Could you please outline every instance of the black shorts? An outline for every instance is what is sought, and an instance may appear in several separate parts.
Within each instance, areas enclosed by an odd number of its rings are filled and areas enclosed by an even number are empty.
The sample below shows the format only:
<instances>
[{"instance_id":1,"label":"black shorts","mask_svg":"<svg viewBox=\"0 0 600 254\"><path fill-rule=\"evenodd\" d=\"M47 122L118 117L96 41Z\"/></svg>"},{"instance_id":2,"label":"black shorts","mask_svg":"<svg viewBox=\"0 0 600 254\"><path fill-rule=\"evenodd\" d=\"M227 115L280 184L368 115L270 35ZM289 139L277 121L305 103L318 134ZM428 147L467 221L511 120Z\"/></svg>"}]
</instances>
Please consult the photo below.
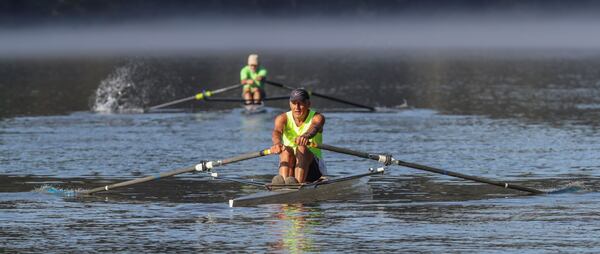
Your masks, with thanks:
<instances>
[{"instance_id":1,"label":"black shorts","mask_svg":"<svg viewBox=\"0 0 600 254\"><path fill-rule=\"evenodd\" d=\"M313 158L313 159L309 167L308 173L306 178L306 182L313 182L317 180L322 176L317 160Z\"/></svg>"}]
</instances>

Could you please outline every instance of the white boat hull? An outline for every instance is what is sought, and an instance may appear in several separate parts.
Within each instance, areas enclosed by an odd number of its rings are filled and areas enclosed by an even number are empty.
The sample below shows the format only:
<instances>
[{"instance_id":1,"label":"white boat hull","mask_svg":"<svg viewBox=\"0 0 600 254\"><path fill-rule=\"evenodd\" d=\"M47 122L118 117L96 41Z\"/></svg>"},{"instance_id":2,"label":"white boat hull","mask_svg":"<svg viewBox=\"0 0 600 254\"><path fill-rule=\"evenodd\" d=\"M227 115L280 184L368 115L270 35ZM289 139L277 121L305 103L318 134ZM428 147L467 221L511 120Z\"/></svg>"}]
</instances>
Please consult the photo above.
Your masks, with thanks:
<instances>
[{"instance_id":1,"label":"white boat hull","mask_svg":"<svg viewBox=\"0 0 600 254\"><path fill-rule=\"evenodd\" d=\"M264 103L260 103L262 104L257 104L243 105L245 114L258 114L263 113L267 111L264 105Z\"/></svg>"},{"instance_id":2,"label":"white boat hull","mask_svg":"<svg viewBox=\"0 0 600 254\"><path fill-rule=\"evenodd\" d=\"M366 186L370 175L381 174L385 171L381 169L373 172L345 177L334 178L315 183L306 184L300 188L282 188L269 191L260 192L253 194L229 200L230 207L252 206L264 204L280 204L303 203L325 200L337 199L346 196L350 193L354 193L359 186Z\"/></svg>"}]
</instances>

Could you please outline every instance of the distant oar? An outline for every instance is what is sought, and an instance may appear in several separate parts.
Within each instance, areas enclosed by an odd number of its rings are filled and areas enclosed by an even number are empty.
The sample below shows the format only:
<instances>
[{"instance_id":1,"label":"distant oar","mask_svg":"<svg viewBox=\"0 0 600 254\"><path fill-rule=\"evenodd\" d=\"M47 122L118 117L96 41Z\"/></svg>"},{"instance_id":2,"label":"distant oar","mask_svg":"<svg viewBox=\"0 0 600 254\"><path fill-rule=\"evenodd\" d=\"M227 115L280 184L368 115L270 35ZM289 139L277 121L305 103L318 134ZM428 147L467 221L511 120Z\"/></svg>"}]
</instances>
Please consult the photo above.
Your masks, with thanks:
<instances>
[{"instance_id":1,"label":"distant oar","mask_svg":"<svg viewBox=\"0 0 600 254\"><path fill-rule=\"evenodd\" d=\"M226 87L212 91L204 91L193 96L188 97L169 102L147 108L150 110L154 110L166 107L184 102L194 100L200 100L205 99L211 96L231 90L244 86L241 84L238 84Z\"/></svg>"},{"instance_id":2,"label":"distant oar","mask_svg":"<svg viewBox=\"0 0 600 254\"><path fill-rule=\"evenodd\" d=\"M317 145L312 143L312 146L322 149L335 152L346 154L368 159L376 160L387 165L390 164L396 164L402 166L413 168L440 174L447 175L459 178L470 180L477 182L490 184L505 188L518 190L535 194L545 194L549 193L539 190L510 183L493 180L480 177L472 176L450 171L403 161L394 159L389 155L384 155L374 154L342 148L324 144Z\"/></svg>"},{"instance_id":3,"label":"distant oar","mask_svg":"<svg viewBox=\"0 0 600 254\"><path fill-rule=\"evenodd\" d=\"M271 154L270 149L266 149L261 151L243 154L238 156L221 160L203 162L194 166L178 169L162 173L158 175L149 176L109 185L88 190L78 191L77 194L87 195L98 192L111 190L117 188L128 186L141 183L155 180L163 178L196 171L210 171L212 168L222 166L228 164L246 160L264 156Z\"/></svg>"},{"instance_id":4,"label":"distant oar","mask_svg":"<svg viewBox=\"0 0 600 254\"><path fill-rule=\"evenodd\" d=\"M206 101L215 102L245 102L246 100L239 98L205 98ZM278 96L276 97L267 97L262 99L262 101L268 101L281 100L285 100L289 99L289 96Z\"/></svg>"},{"instance_id":5,"label":"distant oar","mask_svg":"<svg viewBox=\"0 0 600 254\"><path fill-rule=\"evenodd\" d=\"M318 93L309 91L310 95L311 95L323 98L341 103L354 106L356 107L368 109L370 111L375 111L376 109L372 107L341 99ZM295 88L284 85L276 82L265 80L265 83L271 85L282 88L290 90L294 90Z\"/></svg>"}]
</instances>

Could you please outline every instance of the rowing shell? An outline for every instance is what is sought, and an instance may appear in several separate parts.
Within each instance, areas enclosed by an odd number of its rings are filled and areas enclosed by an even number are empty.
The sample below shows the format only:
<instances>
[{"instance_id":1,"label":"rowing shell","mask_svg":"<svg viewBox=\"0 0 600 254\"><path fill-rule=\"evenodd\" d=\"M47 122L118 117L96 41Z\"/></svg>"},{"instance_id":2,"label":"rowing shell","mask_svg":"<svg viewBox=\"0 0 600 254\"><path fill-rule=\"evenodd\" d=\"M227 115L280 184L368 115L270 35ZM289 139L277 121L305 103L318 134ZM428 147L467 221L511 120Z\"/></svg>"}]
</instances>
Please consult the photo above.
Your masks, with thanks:
<instances>
[{"instance_id":1,"label":"rowing shell","mask_svg":"<svg viewBox=\"0 0 600 254\"><path fill-rule=\"evenodd\" d=\"M244 114L258 114L266 112L266 109L264 105L264 102L259 103L261 104L253 104L243 105L244 109Z\"/></svg>"},{"instance_id":2,"label":"rowing shell","mask_svg":"<svg viewBox=\"0 0 600 254\"><path fill-rule=\"evenodd\" d=\"M331 199L348 192L360 185L365 184L369 176L384 173L384 168L371 169L368 173L359 174L343 177L333 178L307 184L299 185L265 185L268 191L260 192L253 194L229 200L230 207L253 206L263 204L277 204L300 203Z\"/></svg>"}]
</instances>

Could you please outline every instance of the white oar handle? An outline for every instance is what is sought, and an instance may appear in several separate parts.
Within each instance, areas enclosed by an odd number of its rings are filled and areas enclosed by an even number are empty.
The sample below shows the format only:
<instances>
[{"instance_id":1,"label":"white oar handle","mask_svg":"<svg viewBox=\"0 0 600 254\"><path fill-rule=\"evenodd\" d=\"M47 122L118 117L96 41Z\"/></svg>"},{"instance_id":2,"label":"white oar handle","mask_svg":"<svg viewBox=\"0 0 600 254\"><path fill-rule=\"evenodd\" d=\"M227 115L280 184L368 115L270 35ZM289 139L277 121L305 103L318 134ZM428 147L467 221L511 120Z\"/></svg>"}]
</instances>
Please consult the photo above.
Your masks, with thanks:
<instances>
[{"instance_id":1,"label":"white oar handle","mask_svg":"<svg viewBox=\"0 0 600 254\"><path fill-rule=\"evenodd\" d=\"M201 163L196 165L195 167L196 171L200 171L200 172L204 171L208 171L214 168L213 161L202 161ZM217 165L220 165L221 163L220 159L219 161L216 162Z\"/></svg>"},{"instance_id":2,"label":"white oar handle","mask_svg":"<svg viewBox=\"0 0 600 254\"><path fill-rule=\"evenodd\" d=\"M387 154L379 154L378 157L378 161L386 166L391 165L393 159L391 155Z\"/></svg>"}]
</instances>

